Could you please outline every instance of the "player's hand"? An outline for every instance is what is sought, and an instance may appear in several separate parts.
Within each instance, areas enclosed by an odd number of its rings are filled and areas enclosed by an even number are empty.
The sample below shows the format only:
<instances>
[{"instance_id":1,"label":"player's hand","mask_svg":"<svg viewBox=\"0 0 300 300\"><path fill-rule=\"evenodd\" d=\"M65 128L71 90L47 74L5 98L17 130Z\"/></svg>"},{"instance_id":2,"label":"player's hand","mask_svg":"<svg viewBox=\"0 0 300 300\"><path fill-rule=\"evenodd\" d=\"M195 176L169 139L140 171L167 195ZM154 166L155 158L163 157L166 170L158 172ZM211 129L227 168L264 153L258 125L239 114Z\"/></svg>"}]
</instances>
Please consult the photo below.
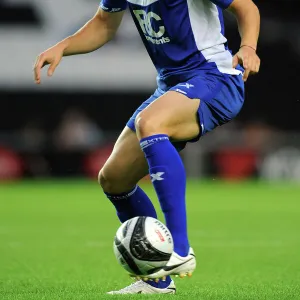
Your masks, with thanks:
<instances>
[{"instance_id":1,"label":"player's hand","mask_svg":"<svg viewBox=\"0 0 300 300\"><path fill-rule=\"evenodd\" d=\"M48 76L52 76L56 68L59 64L63 56L64 48L62 45L58 44L42 53L37 57L34 67L34 79L36 84L40 84L41 82L41 69L45 66L49 64L48 73L47 71Z\"/></svg>"},{"instance_id":2,"label":"player's hand","mask_svg":"<svg viewBox=\"0 0 300 300\"><path fill-rule=\"evenodd\" d=\"M233 58L233 66L234 68L239 64L243 66L245 70L244 74L243 75L243 81L247 81L249 75L251 75L255 74L259 72L260 64L260 60L256 53L256 51L252 48L248 46L244 46L240 48L240 49L235 55Z\"/></svg>"}]
</instances>

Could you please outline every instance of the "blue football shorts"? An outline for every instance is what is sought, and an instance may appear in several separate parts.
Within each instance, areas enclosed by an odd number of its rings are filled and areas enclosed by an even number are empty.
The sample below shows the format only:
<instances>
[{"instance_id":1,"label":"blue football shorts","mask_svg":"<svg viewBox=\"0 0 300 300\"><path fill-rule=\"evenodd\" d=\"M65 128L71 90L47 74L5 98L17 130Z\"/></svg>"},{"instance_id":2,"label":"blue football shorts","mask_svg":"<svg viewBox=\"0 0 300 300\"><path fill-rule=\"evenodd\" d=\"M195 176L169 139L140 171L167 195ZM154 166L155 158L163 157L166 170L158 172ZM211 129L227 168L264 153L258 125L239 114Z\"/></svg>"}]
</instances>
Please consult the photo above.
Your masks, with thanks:
<instances>
[{"instance_id":1,"label":"blue football shorts","mask_svg":"<svg viewBox=\"0 0 300 300\"><path fill-rule=\"evenodd\" d=\"M139 112L143 110L151 103L168 91L176 91L185 95L192 100L193 99L200 99L200 104L198 110L199 127L201 128L199 136L194 139L182 142L182 141L173 143L178 151L183 150L187 142L197 142L201 136L226 123L233 119L240 111L244 102L244 83L242 79L242 75L231 75L205 71L202 73L198 74L187 81L175 85L164 90L157 88L153 95L142 104L134 113L127 123L127 126L135 132L135 119Z\"/></svg>"}]
</instances>

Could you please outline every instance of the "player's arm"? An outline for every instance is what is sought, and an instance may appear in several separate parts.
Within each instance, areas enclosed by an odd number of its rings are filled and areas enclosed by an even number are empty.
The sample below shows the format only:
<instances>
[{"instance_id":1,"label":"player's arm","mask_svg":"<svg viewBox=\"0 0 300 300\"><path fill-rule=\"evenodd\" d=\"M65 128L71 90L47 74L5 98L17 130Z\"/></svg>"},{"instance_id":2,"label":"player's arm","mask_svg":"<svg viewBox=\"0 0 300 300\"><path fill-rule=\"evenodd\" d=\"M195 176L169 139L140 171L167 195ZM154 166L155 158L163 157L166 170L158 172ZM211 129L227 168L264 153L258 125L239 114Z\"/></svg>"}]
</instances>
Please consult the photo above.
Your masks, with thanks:
<instances>
[{"instance_id":1,"label":"player's arm","mask_svg":"<svg viewBox=\"0 0 300 300\"><path fill-rule=\"evenodd\" d=\"M79 30L74 34L59 43L63 49L63 56L67 56L72 55L89 53L98 49L111 40L114 36L121 22L124 12L124 11L113 13L106 12L100 7L95 16L89 21Z\"/></svg>"},{"instance_id":2,"label":"player's arm","mask_svg":"<svg viewBox=\"0 0 300 300\"><path fill-rule=\"evenodd\" d=\"M254 74L258 72L260 67L260 60L256 53L257 45L259 36L260 28L260 14L258 9L256 5L250 0L235 0L229 5L228 10L234 14L237 20L241 39L240 49L233 59L233 67L236 67L239 63L242 64L245 69L243 78L245 82L250 74Z\"/></svg>"},{"instance_id":3,"label":"player's arm","mask_svg":"<svg viewBox=\"0 0 300 300\"><path fill-rule=\"evenodd\" d=\"M241 47L245 46L250 47L256 50L260 29L260 14L258 9L256 5L250 0L234 0L227 10L231 11L236 17L238 22L239 31L241 36Z\"/></svg>"},{"instance_id":4,"label":"player's arm","mask_svg":"<svg viewBox=\"0 0 300 300\"><path fill-rule=\"evenodd\" d=\"M114 36L121 22L124 12L123 10L113 13L105 11L100 7L94 17L90 20L78 31L42 53L37 57L34 69L34 77L37 84L41 83L41 70L45 65L50 64L48 71L48 76L52 76L56 68L60 62L63 56L82 54L91 52L99 48L111 40Z\"/></svg>"}]
</instances>

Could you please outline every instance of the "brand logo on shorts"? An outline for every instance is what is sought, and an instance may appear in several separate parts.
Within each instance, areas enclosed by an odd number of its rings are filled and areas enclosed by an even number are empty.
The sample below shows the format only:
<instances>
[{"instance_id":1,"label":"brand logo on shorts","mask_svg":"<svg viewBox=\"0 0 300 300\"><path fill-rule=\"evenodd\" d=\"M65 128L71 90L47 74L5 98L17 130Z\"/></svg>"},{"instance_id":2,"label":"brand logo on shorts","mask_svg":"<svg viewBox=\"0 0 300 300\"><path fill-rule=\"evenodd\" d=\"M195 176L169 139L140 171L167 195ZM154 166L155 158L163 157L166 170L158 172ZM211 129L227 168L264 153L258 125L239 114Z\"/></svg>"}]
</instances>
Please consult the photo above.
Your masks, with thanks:
<instances>
[{"instance_id":1,"label":"brand logo on shorts","mask_svg":"<svg viewBox=\"0 0 300 300\"><path fill-rule=\"evenodd\" d=\"M162 21L161 17L155 13L151 11L147 12L143 10L133 10L133 12L140 25L141 28L144 34L146 39L150 42L157 45L162 44L169 43L171 38L164 36L165 32L165 28ZM158 24L159 25L158 30L155 30L152 25L154 22Z\"/></svg>"},{"instance_id":2,"label":"brand logo on shorts","mask_svg":"<svg viewBox=\"0 0 300 300\"><path fill-rule=\"evenodd\" d=\"M183 84L179 84L178 86L182 86L188 88L189 90L190 87L194 87L194 85L187 83Z\"/></svg>"},{"instance_id":3,"label":"brand logo on shorts","mask_svg":"<svg viewBox=\"0 0 300 300\"><path fill-rule=\"evenodd\" d=\"M176 91L181 93L184 94L188 94L186 92L180 89L176 89Z\"/></svg>"},{"instance_id":4,"label":"brand logo on shorts","mask_svg":"<svg viewBox=\"0 0 300 300\"><path fill-rule=\"evenodd\" d=\"M161 181L165 179L161 177L164 173L165 175L165 172L156 172L158 173L150 174L151 178L152 183L153 182L157 181Z\"/></svg>"}]
</instances>

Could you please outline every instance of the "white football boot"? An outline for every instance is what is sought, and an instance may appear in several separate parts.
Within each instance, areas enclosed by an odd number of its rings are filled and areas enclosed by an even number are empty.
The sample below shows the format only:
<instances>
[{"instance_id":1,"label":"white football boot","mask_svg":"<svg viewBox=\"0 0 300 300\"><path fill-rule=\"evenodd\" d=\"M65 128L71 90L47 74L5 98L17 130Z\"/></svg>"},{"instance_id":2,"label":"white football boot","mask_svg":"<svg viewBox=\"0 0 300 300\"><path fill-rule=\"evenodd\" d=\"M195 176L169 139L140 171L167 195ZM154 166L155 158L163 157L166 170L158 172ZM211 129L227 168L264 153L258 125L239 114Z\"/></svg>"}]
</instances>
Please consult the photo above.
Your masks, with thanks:
<instances>
[{"instance_id":1,"label":"white football boot","mask_svg":"<svg viewBox=\"0 0 300 300\"><path fill-rule=\"evenodd\" d=\"M116 291L111 291L106 294L108 294L112 295L121 294L174 294L176 293L176 289L175 285L173 281L171 281L169 286L166 288L156 288L152 286L141 280L138 281L120 290Z\"/></svg>"},{"instance_id":2,"label":"white football boot","mask_svg":"<svg viewBox=\"0 0 300 300\"><path fill-rule=\"evenodd\" d=\"M156 282L159 278L160 279L164 280L166 276L171 275L180 276L178 277L182 278L186 276L191 277L194 270L195 270L196 266L196 260L194 252L192 248L190 248L189 251L188 255L186 257L182 257L176 253L174 251L172 254L168 262L165 267L159 268L154 272L145 276L140 276L141 278L145 280L150 279L156 279Z\"/></svg>"}]
</instances>

